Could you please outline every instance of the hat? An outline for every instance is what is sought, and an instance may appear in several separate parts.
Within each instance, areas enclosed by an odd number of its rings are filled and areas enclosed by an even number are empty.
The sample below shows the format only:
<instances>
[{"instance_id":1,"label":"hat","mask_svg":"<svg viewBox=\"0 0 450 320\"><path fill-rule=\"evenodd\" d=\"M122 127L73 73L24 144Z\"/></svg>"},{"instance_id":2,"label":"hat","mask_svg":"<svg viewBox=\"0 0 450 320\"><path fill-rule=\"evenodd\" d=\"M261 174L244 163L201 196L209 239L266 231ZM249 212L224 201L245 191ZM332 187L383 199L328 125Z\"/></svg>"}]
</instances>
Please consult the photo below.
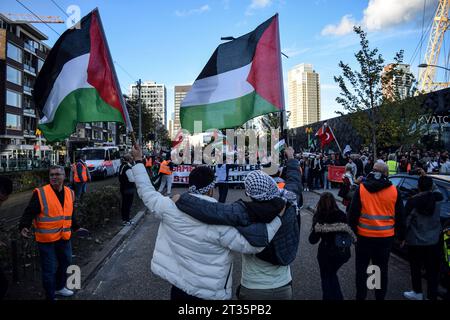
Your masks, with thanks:
<instances>
[{"instance_id":1,"label":"hat","mask_svg":"<svg viewBox=\"0 0 450 320\"><path fill-rule=\"evenodd\" d=\"M255 200L260 201L267 201L280 196L280 193L277 185L273 178L268 175L260 170L256 170L249 173L246 178L244 182L246 193L249 197Z\"/></svg>"}]
</instances>

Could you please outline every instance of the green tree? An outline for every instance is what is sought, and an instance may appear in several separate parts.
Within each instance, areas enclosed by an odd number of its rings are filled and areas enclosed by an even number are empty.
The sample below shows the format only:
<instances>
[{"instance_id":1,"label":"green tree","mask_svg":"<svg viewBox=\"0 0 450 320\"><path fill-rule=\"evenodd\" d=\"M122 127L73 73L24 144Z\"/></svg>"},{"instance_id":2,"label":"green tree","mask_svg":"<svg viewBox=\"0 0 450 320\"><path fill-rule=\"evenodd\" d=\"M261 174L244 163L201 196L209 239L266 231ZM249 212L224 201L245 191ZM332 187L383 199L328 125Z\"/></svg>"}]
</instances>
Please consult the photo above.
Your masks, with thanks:
<instances>
[{"instance_id":1,"label":"green tree","mask_svg":"<svg viewBox=\"0 0 450 320\"><path fill-rule=\"evenodd\" d=\"M161 147L170 147L171 142L169 137L168 132L165 128L160 118L156 116L151 112L150 108L145 107L145 105L142 105L142 135L144 143L149 141L149 137L151 136L155 137L157 142L159 142ZM131 123L135 132L136 138L137 138L139 127L139 122L138 103L136 99L126 99L127 107L130 118ZM124 125L120 125L119 129L122 134L126 131Z\"/></svg>"},{"instance_id":2,"label":"green tree","mask_svg":"<svg viewBox=\"0 0 450 320\"><path fill-rule=\"evenodd\" d=\"M360 70L354 70L347 64L340 61L339 66L342 70L342 75L333 77L341 90L340 97L335 98L337 102L343 105L344 109L351 114L350 120L352 125L367 145L371 145L375 159L379 147L403 146L407 144L417 142L422 133L421 128L417 124L422 112L422 97L417 95L414 77L399 67L403 62L403 50L396 53L393 64L383 72L385 61L377 48L371 49L365 32L359 27L354 27L355 33L359 36L361 48L355 55ZM402 87L401 93L399 83L407 83L411 86ZM336 112L342 115L342 112Z\"/></svg>"}]
</instances>

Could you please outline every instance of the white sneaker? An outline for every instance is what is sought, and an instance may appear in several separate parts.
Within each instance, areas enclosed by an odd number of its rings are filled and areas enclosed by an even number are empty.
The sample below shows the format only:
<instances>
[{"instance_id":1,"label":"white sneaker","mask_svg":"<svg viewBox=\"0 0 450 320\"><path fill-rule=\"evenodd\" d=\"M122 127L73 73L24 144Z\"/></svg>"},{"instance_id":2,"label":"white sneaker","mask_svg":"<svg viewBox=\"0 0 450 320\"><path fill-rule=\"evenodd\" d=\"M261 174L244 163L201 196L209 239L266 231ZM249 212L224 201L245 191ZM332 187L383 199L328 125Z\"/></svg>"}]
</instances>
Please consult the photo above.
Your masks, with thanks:
<instances>
[{"instance_id":1,"label":"white sneaker","mask_svg":"<svg viewBox=\"0 0 450 320\"><path fill-rule=\"evenodd\" d=\"M414 291L408 291L403 293L404 297L410 300L423 300L423 294L421 293L417 293Z\"/></svg>"},{"instance_id":2,"label":"white sneaker","mask_svg":"<svg viewBox=\"0 0 450 320\"><path fill-rule=\"evenodd\" d=\"M64 287L64 288L55 292L55 294L63 296L68 297L72 296L74 293L73 291L68 289Z\"/></svg>"}]
</instances>

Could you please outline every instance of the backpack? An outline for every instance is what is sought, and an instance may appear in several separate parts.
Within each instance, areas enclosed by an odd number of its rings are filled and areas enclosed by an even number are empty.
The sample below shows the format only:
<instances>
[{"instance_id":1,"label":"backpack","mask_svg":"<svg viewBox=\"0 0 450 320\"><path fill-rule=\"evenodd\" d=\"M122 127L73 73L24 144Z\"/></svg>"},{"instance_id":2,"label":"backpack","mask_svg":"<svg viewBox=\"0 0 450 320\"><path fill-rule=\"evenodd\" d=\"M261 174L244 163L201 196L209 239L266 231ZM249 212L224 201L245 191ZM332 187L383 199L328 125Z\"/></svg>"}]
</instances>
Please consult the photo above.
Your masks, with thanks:
<instances>
[{"instance_id":1,"label":"backpack","mask_svg":"<svg viewBox=\"0 0 450 320\"><path fill-rule=\"evenodd\" d=\"M349 233L345 232L336 232L334 242L334 246L333 250L330 250L331 255L337 257L344 258L348 257L349 258L351 254L350 251L351 246L353 242L352 236Z\"/></svg>"}]
</instances>

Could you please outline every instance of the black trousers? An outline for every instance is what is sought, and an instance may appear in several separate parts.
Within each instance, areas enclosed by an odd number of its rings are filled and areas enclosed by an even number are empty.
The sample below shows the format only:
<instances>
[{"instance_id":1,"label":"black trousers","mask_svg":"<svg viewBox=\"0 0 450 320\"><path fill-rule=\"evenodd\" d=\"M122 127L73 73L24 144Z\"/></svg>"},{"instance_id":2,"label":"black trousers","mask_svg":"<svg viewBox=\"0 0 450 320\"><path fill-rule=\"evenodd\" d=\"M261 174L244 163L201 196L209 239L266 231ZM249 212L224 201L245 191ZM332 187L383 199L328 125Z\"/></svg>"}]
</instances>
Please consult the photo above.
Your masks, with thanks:
<instances>
[{"instance_id":1,"label":"black trousers","mask_svg":"<svg viewBox=\"0 0 450 320\"><path fill-rule=\"evenodd\" d=\"M121 191L122 199L121 213L123 222L124 221L129 221L130 219L130 215L131 207L133 202L134 196L134 190L131 194L129 190L128 193Z\"/></svg>"},{"instance_id":2,"label":"black trousers","mask_svg":"<svg viewBox=\"0 0 450 320\"><path fill-rule=\"evenodd\" d=\"M228 188L228 183L219 183L217 184L219 191L219 202L221 203L225 203L226 201L227 196L229 187Z\"/></svg>"},{"instance_id":3,"label":"black trousers","mask_svg":"<svg viewBox=\"0 0 450 320\"><path fill-rule=\"evenodd\" d=\"M436 300L437 298L439 279L441 246L438 244L435 245L425 246L408 246L408 253L410 262L412 286L414 291L417 293L422 293L422 268L424 267L426 272L427 286L427 299Z\"/></svg>"},{"instance_id":4,"label":"black trousers","mask_svg":"<svg viewBox=\"0 0 450 320\"><path fill-rule=\"evenodd\" d=\"M340 285L339 280L337 273L340 268L348 261L350 257L350 252L347 256L339 257L331 256L325 248L320 248L319 246L318 256L317 256L320 272L322 292L322 300L344 300Z\"/></svg>"},{"instance_id":5,"label":"black trousers","mask_svg":"<svg viewBox=\"0 0 450 320\"><path fill-rule=\"evenodd\" d=\"M375 290L375 296L376 300L384 300L386 295L388 282L388 265L393 241L393 237L383 238L372 238L359 236L356 245L355 254L356 284L356 300L365 300L367 296L367 281L369 274L366 272L371 261L373 265L380 267L380 288Z\"/></svg>"},{"instance_id":6,"label":"black trousers","mask_svg":"<svg viewBox=\"0 0 450 320\"><path fill-rule=\"evenodd\" d=\"M174 301L203 301L203 299L193 296L190 295L186 293L177 287L172 285L171 292L171 300Z\"/></svg>"},{"instance_id":7,"label":"black trousers","mask_svg":"<svg viewBox=\"0 0 450 320\"><path fill-rule=\"evenodd\" d=\"M5 297L8 287L8 281L0 265L0 300L3 300L4 296Z\"/></svg>"}]
</instances>

